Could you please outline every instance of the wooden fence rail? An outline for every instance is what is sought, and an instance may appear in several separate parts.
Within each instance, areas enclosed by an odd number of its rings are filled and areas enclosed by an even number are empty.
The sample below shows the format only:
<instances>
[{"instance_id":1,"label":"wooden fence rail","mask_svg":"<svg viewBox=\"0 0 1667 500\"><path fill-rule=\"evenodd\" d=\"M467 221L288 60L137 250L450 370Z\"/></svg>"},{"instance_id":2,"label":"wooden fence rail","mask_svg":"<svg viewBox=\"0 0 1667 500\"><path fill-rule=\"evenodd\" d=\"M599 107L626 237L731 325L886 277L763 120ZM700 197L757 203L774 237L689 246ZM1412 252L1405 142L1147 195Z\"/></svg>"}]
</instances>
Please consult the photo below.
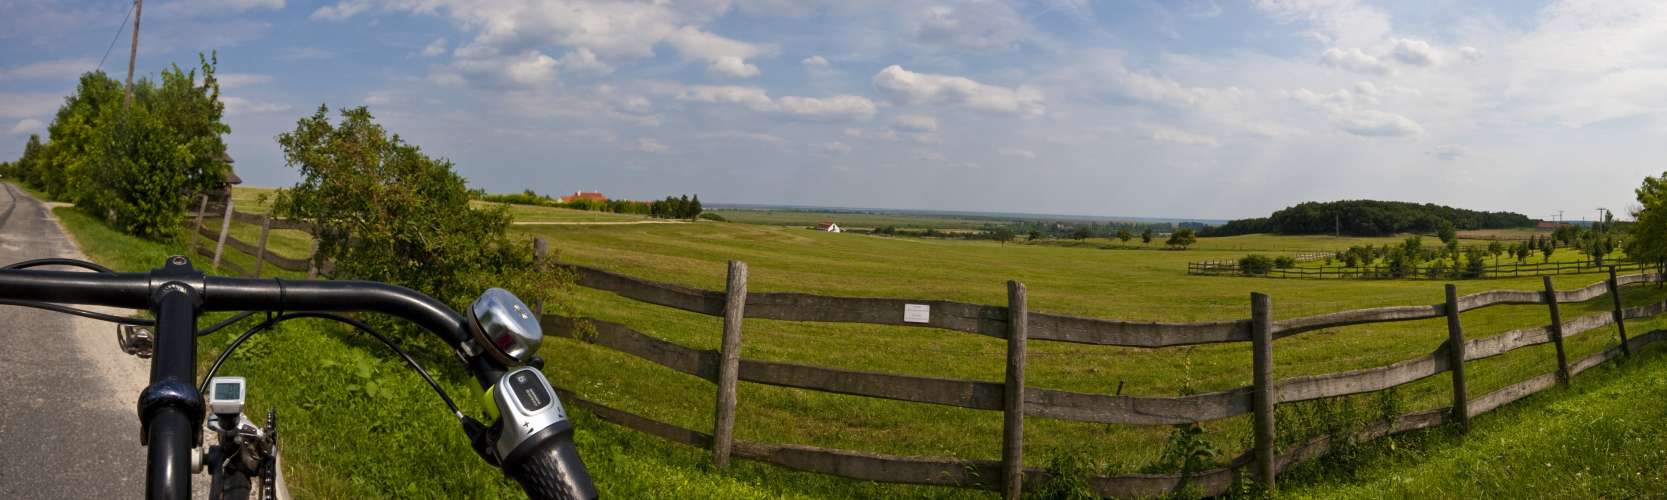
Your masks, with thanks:
<instances>
[{"instance_id":1,"label":"wooden fence rail","mask_svg":"<svg viewBox=\"0 0 1667 500\"><path fill-rule=\"evenodd\" d=\"M224 217L219 231L204 226L204 216L208 211L206 196L199 212L186 215L195 219L194 232L217 243L213 252L196 246L194 237L192 246L200 256L210 257L217 267L223 267L235 274L259 277L263 265L270 264L280 269L297 272L311 272L311 258L290 258L275 254L268 247L270 231L276 229L296 229L313 233L312 223L273 218L268 215L252 214L234 211L232 204L228 203L224 213L214 215ZM230 235L230 224L233 221L261 226L259 244L251 244ZM256 264L252 272L223 259L224 251L226 246L254 257Z\"/></svg>"},{"instance_id":2,"label":"wooden fence rail","mask_svg":"<svg viewBox=\"0 0 1667 500\"><path fill-rule=\"evenodd\" d=\"M1456 275L1445 267L1432 270L1428 268L1414 267L1397 275L1392 269L1386 266L1369 266L1347 267L1338 266L1273 268L1261 273L1248 273L1235 261L1188 262L1188 274L1207 276L1246 276L1294 279L1488 279L1576 274L1601 273L1614 266L1619 271L1645 271L1657 268L1657 264L1651 263L1624 261L1611 265L1598 265L1590 261L1492 265L1486 266L1473 275L1467 270L1460 269Z\"/></svg>"},{"instance_id":3,"label":"wooden fence rail","mask_svg":"<svg viewBox=\"0 0 1667 500\"><path fill-rule=\"evenodd\" d=\"M570 264L581 285L644 302L725 318L721 350L698 350L662 340L619 324L585 318L540 317L546 332L600 345L719 385L715 434L708 435L606 407L562 393L607 420L677 442L712 449L720 467L731 456L802 470L865 480L992 489L1011 499L1049 475L1047 471L1022 466L1024 416L1099 423L1141 425L1187 424L1253 413L1255 446L1224 467L1182 475L1135 474L1092 478L1090 485L1100 494L1112 496L1159 496L1189 484L1209 495L1224 493L1241 469L1252 466L1256 482L1269 487L1281 471L1322 454L1330 447L1322 437L1274 454L1274 408L1280 404L1381 391L1447 372L1454 373L1454 405L1375 424L1361 432L1367 438L1452 423L1468 428L1468 418L1548 388L1586 369L1667 337L1667 331L1654 331L1570 364L1561 355L1565 339L1600 328L1667 312L1667 302L1624 308L1614 299L1612 311L1562 321L1556 305L1618 294L1620 286L1659 280L1660 275L1619 275L1575 290L1557 291L1549 283L1540 291L1491 291L1456 297L1450 284L1443 304L1362 309L1273 322L1271 298L1253 293L1251 319L1193 323L1128 322L1028 312L1023 284L1010 282L1008 307L942 301L826 296L790 293L746 293L744 263L733 262L727 293L693 289ZM1004 412L1002 461L931 457L905 457L795 445L737 442L726 436L732 432L737 381L859 396ZM965 380L858 371L739 358L742 316L766 319L932 327L1007 339L1008 362L1005 382ZM1105 395L1031 387L1024 384L1025 345L1032 339L1149 348L1220 342L1252 342L1256 376L1253 385L1209 393L1177 397ZM1274 380L1272 340L1315 330L1368 323L1430 319L1447 316L1447 340L1427 355L1384 366ZM1463 363L1546 343L1556 343L1560 355L1557 370L1472 399L1465 393ZM1459 321L1462 312L1503 304L1547 305L1552 324L1465 340Z\"/></svg>"}]
</instances>

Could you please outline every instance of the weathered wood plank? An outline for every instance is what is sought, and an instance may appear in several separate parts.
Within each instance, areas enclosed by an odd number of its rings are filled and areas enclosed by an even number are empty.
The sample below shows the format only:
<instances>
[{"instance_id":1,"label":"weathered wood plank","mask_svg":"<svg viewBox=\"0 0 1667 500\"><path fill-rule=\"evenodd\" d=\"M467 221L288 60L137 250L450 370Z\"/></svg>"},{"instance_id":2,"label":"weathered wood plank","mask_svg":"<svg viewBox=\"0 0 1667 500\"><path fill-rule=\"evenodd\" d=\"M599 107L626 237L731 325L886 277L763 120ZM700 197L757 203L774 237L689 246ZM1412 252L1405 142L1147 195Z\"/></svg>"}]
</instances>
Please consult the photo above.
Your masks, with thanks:
<instances>
[{"instance_id":1,"label":"weathered wood plank","mask_svg":"<svg viewBox=\"0 0 1667 500\"><path fill-rule=\"evenodd\" d=\"M1419 320L1441 317L1444 313L1444 306L1438 304L1425 306L1398 306L1353 310L1279 321L1274 323L1275 335L1276 339L1304 332L1328 328L1369 323Z\"/></svg>"},{"instance_id":2,"label":"weathered wood plank","mask_svg":"<svg viewBox=\"0 0 1667 500\"><path fill-rule=\"evenodd\" d=\"M1001 463L992 461L944 458L899 456L796 445L747 442L735 442L734 456L767 463L790 469L838 476L855 479L880 482L970 487L995 490L999 488L1001 479Z\"/></svg>"},{"instance_id":3,"label":"weathered wood plank","mask_svg":"<svg viewBox=\"0 0 1667 500\"><path fill-rule=\"evenodd\" d=\"M1500 355L1516 349L1552 342L1552 329L1550 325L1513 330L1489 337L1466 341L1465 361L1472 361ZM1613 324L1613 318L1605 314L1592 314L1561 323L1565 338Z\"/></svg>"},{"instance_id":4,"label":"weathered wood plank","mask_svg":"<svg viewBox=\"0 0 1667 500\"><path fill-rule=\"evenodd\" d=\"M710 448L712 440L710 435L662 422L614 408L581 398L571 391L558 387L554 387L558 397L565 405L581 408L592 413L603 420L670 441L700 448Z\"/></svg>"},{"instance_id":5,"label":"weathered wood plank","mask_svg":"<svg viewBox=\"0 0 1667 500\"><path fill-rule=\"evenodd\" d=\"M1030 313L1029 318L1030 338L1087 344L1151 348L1229 342L1242 342L1250 340L1249 320L1211 322L1179 323L1119 321L1039 313Z\"/></svg>"},{"instance_id":6,"label":"weathered wood plank","mask_svg":"<svg viewBox=\"0 0 1667 500\"><path fill-rule=\"evenodd\" d=\"M1281 403L1311 400L1377 391L1423 379L1448 370L1449 362L1445 346L1432 353L1421 357L1396 363L1386 366L1326 374L1290 378L1277 382L1277 402Z\"/></svg>"},{"instance_id":7,"label":"weathered wood plank","mask_svg":"<svg viewBox=\"0 0 1667 500\"><path fill-rule=\"evenodd\" d=\"M692 349L639 332L620 324L587 318L576 319L550 315L540 316L541 327L546 334L573 338L629 354L679 372L695 376L710 381L717 380L718 355L716 351ZM578 328L580 321L587 322L595 332L591 335L579 335Z\"/></svg>"},{"instance_id":8,"label":"weathered wood plank","mask_svg":"<svg viewBox=\"0 0 1667 500\"><path fill-rule=\"evenodd\" d=\"M835 297L796 293L757 293L749 296L746 307L750 318L796 321L859 323L904 326L931 327L973 333L1005 339L1007 328L1007 311L1002 307L944 301L883 298ZM905 305L923 305L929 308L928 321L924 323L906 322L904 317Z\"/></svg>"},{"instance_id":9,"label":"weathered wood plank","mask_svg":"<svg viewBox=\"0 0 1667 500\"><path fill-rule=\"evenodd\" d=\"M584 266L570 265L565 266L573 271L580 286L612 292L635 300L713 316L723 315L724 295L718 292L700 290L622 275Z\"/></svg>"},{"instance_id":10,"label":"weathered wood plank","mask_svg":"<svg viewBox=\"0 0 1667 500\"><path fill-rule=\"evenodd\" d=\"M1489 393L1472 400L1470 404L1471 417L1482 414L1527 396L1552 387L1556 385L1559 379L1558 373L1546 373Z\"/></svg>"},{"instance_id":11,"label":"weathered wood plank","mask_svg":"<svg viewBox=\"0 0 1667 500\"><path fill-rule=\"evenodd\" d=\"M1098 423L1140 425L1166 425L1217 420L1251 412L1251 387L1247 386L1226 391L1188 396L1163 397L1122 396L1084 393L1026 387L1026 415Z\"/></svg>"},{"instance_id":12,"label":"weathered wood plank","mask_svg":"<svg viewBox=\"0 0 1667 500\"><path fill-rule=\"evenodd\" d=\"M999 410L1003 409L1004 391L1002 383L840 370L789 363L742 359L740 369L740 380L757 383L843 394L987 410Z\"/></svg>"},{"instance_id":13,"label":"weathered wood plank","mask_svg":"<svg viewBox=\"0 0 1667 500\"><path fill-rule=\"evenodd\" d=\"M1554 288L1554 284L1550 276L1542 276L1545 290L1545 302L1548 306L1550 318L1550 336L1555 348L1558 367L1558 376L1565 385L1569 383L1570 375L1565 346L1563 324L1561 317L1559 303L1556 299L1557 293Z\"/></svg>"},{"instance_id":14,"label":"weathered wood plank","mask_svg":"<svg viewBox=\"0 0 1667 500\"><path fill-rule=\"evenodd\" d=\"M1543 293L1534 291L1506 290L1496 290L1476 293L1459 297L1458 301L1461 312L1497 305L1508 304L1543 304L1545 299Z\"/></svg>"},{"instance_id":15,"label":"weathered wood plank","mask_svg":"<svg viewBox=\"0 0 1667 500\"><path fill-rule=\"evenodd\" d=\"M1667 301L1657 303L1638 306L1623 309L1622 314L1625 319L1636 319L1645 318L1665 313L1667 313Z\"/></svg>"},{"instance_id":16,"label":"weathered wood plank","mask_svg":"<svg viewBox=\"0 0 1667 500\"><path fill-rule=\"evenodd\" d=\"M1463 433L1469 431L1468 403L1465 366L1466 347L1456 293L1456 285L1449 283L1444 286L1444 306L1449 336L1445 348L1446 359L1451 376L1452 394L1452 413L1458 422Z\"/></svg>"}]
</instances>

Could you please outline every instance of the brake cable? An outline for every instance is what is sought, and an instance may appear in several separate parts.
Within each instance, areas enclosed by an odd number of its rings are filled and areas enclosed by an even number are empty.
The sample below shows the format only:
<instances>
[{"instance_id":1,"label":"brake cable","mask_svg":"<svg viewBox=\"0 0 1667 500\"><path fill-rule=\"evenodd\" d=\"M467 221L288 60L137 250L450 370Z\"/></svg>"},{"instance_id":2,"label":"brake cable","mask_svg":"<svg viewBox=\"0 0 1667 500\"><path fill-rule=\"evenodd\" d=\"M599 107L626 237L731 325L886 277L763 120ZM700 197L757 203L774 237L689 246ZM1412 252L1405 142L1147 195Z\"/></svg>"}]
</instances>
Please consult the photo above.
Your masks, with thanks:
<instances>
[{"instance_id":1,"label":"brake cable","mask_svg":"<svg viewBox=\"0 0 1667 500\"><path fill-rule=\"evenodd\" d=\"M403 359L409 367L418 373L460 420L467 418L444 390L420 364L403 349L362 321L337 314L320 312L294 312L277 315L258 324L241 334L221 352L207 372L199 389L199 393L206 393L208 381L212 379L219 368L240 345L256 333L270 329L278 323L294 319L311 318L326 319L346 324L375 338L391 349Z\"/></svg>"}]
</instances>

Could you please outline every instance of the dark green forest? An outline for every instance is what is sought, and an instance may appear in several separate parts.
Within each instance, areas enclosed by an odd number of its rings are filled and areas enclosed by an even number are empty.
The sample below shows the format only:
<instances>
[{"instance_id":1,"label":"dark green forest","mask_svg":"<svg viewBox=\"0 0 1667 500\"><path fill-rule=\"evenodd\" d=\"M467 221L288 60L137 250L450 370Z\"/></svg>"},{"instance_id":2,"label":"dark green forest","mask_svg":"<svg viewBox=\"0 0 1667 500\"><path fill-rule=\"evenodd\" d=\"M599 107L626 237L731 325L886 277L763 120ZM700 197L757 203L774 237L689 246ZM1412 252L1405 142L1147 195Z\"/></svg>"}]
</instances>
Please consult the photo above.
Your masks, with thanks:
<instances>
[{"instance_id":1,"label":"dark green forest","mask_svg":"<svg viewBox=\"0 0 1667 500\"><path fill-rule=\"evenodd\" d=\"M1462 230L1531 227L1536 222L1525 215L1508 212L1483 212L1433 204L1370 200L1343 200L1330 202L1306 202L1277 211L1265 218L1240 219L1206 230L1204 236L1225 236L1259 233L1271 233L1292 235L1337 233L1355 236L1378 236L1402 233L1433 233L1445 227Z\"/></svg>"}]
</instances>

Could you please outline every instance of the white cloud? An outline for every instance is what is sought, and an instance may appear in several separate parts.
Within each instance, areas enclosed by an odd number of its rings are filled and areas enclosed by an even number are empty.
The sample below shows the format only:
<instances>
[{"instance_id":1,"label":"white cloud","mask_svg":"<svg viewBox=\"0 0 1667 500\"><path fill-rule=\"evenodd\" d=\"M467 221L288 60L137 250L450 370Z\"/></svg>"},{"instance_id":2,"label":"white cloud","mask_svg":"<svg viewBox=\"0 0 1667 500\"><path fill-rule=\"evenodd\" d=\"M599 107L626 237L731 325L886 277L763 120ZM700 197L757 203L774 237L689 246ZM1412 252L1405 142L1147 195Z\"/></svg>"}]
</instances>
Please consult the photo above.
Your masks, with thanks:
<instances>
[{"instance_id":1,"label":"white cloud","mask_svg":"<svg viewBox=\"0 0 1667 500\"><path fill-rule=\"evenodd\" d=\"M1020 41L1031 35L1032 29L1024 17L1016 8L1016 4L1008 2L960 2L952 5L940 4L926 4L902 15L906 32L913 36L914 41L928 47L967 51L984 51L1010 49L1015 47Z\"/></svg>"},{"instance_id":2,"label":"white cloud","mask_svg":"<svg viewBox=\"0 0 1667 500\"><path fill-rule=\"evenodd\" d=\"M1391 113L1374 110L1356 110L1343 113L1339 117L1341 127L1346 131L1352 134L1368 137L1399 137L1423 134L1423 129L1419 124L1407 117Z\"/></svg>"},{"instance_id":3,"label":"white cloud","mask_svg":"<svg viewBox=\"0 0 1667 500\"><path fill-rule=\"evenodd\" d=\"M812 152L820 155L829 156L841 155L851 152L852 148L842 142L836 141L811 144L809 146Z\"/></svg>"},{"instance_id":4,"label":"white cloud","mask_svg":"<svg viewBox=\"0 0 1667 500\"><path fill-rule=\"evenodd\" d=\"M1376 57L1365 53L1357 48L1342 49L1333 47L1323 52L1321 56L1321 61L1328 65L1363 73L1378 75L1389 75L1394 71Z\"/></svg>"},{"instance_id":5,"label":"white cloud","mask_svg":"<svg viewBox=\"0 0 1667 500\"><path fill-rule=\"evenodd\" d=\"M1443 160L1454 160L1458 159L1466 154L1466 150L1462 146L1455 144L1443 144L1432 147L1428 154L1433 157Z\"/></svg>"},{"instance_id":6,"label":"white cloud","mask_svg":"<svg viewBox=\"0 0 1667 500\"><path fill-rule=\"evenodd\" d=\"M630 149L641 152L652 153L658 153L668 151L670 148L649 137L639 137L635 142L630 145Z\"/></svg>"},{"instance_id":7,"label":"white cloud","mask_svg":"<svg viewBox=\"0 0 1667 500\"><path fill-rule=\"evenodd\" d=\"M1200 134L1161 125L1149 124L1143 126L1147 134L1146 138L1156 141L1167 142L1177 144L1213 147L1219 144L1216 138L1208 135Z\"/></svg>"},{"instance_id":8,"label":"white cloud","mask_svg":"<svg viewBox=\"0 0 1667 500\"><path fill-rule=\"evenodd\" d=\"M703 31L691 26L684 26L666 37L665 41L686 58L702 60L709 63L708 71L715 75L744 78L756 76L761 72L755 65L748 64L745 60L771 52L769 47L735 40Z\"/></svg>"},{"instance_id":9,"label":"white cloud","mask_svg":"<svg viewBox=\"0 0 1667 500\"><path fill-rule=\"evenodd\" d=\"M76 58L34 62L16 66L0 68L0 81L11 80L54 79L73 79L85 72L92 71L98 61L87 58Z\"/></svg>"},{"instance_id":10,"label":"white cloud","mask_svg":"<svg viewBox=\"0 0 1667 500\"><path fill-rule=\"evenodd\" d=\"M1038 156L1034 151L1026 149L1016 148L1001 148L996 151L1000 155L1030 159L1034 159Z\"/></svg>"},{"instance_id":11,"label":"white cloud","mask_svg":"<svg viewBox=\"0 0 1667 500\"><path fill-rule=\"evenodd\" d=\"M215 78L222 90L228 90L256 85L260 85L270 83L273 79L270 75L243 73L216 73Z\"/></svg>"},{"instance_id":12,"label":"white cloud","mask_svg":"<svg viewBox=\"0 0 1667 500\"><path fill-rule=\"evenodd\" d=\"M1363 4L1356 0L1257 0L1256 6L1278 21L1286 23L1306 22L1311 29L1315 39L1341 46L1365 46L1381 39L1391 31L1390 16L1381 9Z\"/></svg>"},{"instance_id":13,"label":"white cloud","mask_svg":"<svg viewBox=\"0 0 1667 500\"><path fill-rule=\"evenodd\" d=\"M570 73L575 73L599 75L605 75L612 72L613 68L607 64L600 61L594 52L589 49L581 47L569 52L561 57L558 61L560 68Z\"/></svg>"},{"instance_id":14,"label":"white cloud","mask_svg":"<svg viewBox=\"0 0 1667 500\"><path fill-rule=\"evenodd\" d=\"M935 132L939 129L937 121L933 116L919 115L902 115L897 118L894 123L894 127L903 130L915 132Z\"/></svg>"},{"instance_id":15,"label":"white cloud","mask_svg":"<svg viewBox=\"0 0 1667 500\"><path fill-rule=\"evenodd\" d=\"M435 39L424 47L420 54L425 57L436 57L445 54L448 48L448 43L445 37L440 37Z\"/></svg>"},{"instance_id":16,"label":"white cloud","mask_svg":"<svg viewBox=\"0 0 1667 500\"><path fill-rule=\"evenodd\" d=\"M1428 42L1412 39L1396 39L1392 53L1395 59L1405 64L1416 66L1430 66L1437 62L1437 55L1435 50Z\"/></svg>"},{"instance_id":17,"label":"white cloud","mask_svg":"<svg viewBox=\"0 0 1667 500\"><path fill-rule=\"evenodd\" d=\"M335 57L333 52L315 47L294 47L281 50L278 58L287 61L295 61L325 59Z\"/></svg>"},{"instance_id":18,"label":"white cloud","mask_svg":"<svg viewBox=\"0 0 1667 500\"><path fill-rule=\"evenodd\" d=\"M280 10L286 6L285 0L174 0L158 7L158 12L173 16L192 16L212 12L223 11L240 12L257 9Z\"/></svg>"},{"instance_id":19,"label":"white cloud","mask_svg":"<svg viewBox=\"0 0 1667 500\"><path fill-rule=\"evenodd\" d=\"M292 109L288 104L255 101L244 98L224 95L219 98L224 105L226 115L240 115L277 112Z\"/></svg>"},{"instance_id":20,"label":"white cloud","mask_svg":"<svg viewBox=\"0 0 1667 500\"><path fill-rule=\"evenodd\" d=\"M876 114L877 108L874 102L864 97L852 95L838 95L825 98L787 96L777 100L777 107L782 112L794 115L810 117L840 117L866 120Z\"/></svg>"},{"instance_id":21,"label":"white cloud","mask_svg":"<svg viewBox=\"0 0 1667 500\"><path fill-rule=\"evenodd\" d=\"M802 64L808 67L826 67L830 66L830 61L819 55L812 55L814 56L807 57L801 60L801 64Z\"/></svg>"},{"instance_id":22,"label":"white cloud","mask_svg":"<svg viewBox=\"0 0 1667 500\"><path fill-rule=\"evenodd\" d=\"M58 93L44 92L8 92L0 91L0 118L27 118L43 116L53 112L62 104L62 95Z\"/></svg>"},{"instance_id":23,"label":"white cloud","mask_svg":"<svg viewBox=\"0 0 1667 500\"><path fill-rule=\"evenodd\" d=\"M888 129L882 130L873 130L858 128L847 128L842 131L846 137L885 141L889 142L896 141L900 138L896 131Z\"/></svg>"},{"instance_id":24,"label":"white cloud","mask_svg":"<svg viewBox=\"0 0 1667 500\"><path fill-rule=\"evenodd\" d=\"M372 6L369 0L344 0L336 4L323 6L311 12L309 18L313 20L344 21L366 11Z\"/></svg>"},{"instance_id":25,"label":"white cloud","mask_svg":"<svg viewBox=\"0 0 1667 500\"><path fill-rule=\"evenodd\" d=\"M722 131L698 134L698 137L705 139L712 140L751 141L773 144L780 144L786 141L778 136L765 133L734 130L722 130Z\"/></svg>"},{"instance_id":26,"label":"white cloud","mask_svg":"<svg viewBox=\"0 0 1667 500\"><path fill-rule=\"evenodd\" d=\"M983 110L1016 113L1033 116L1044 114L1045 108L1040 91L1026 87L1010 88L984 84L968 78L958 76L911 72L897 65L892 65L883 69L873 77L872 81L876 88L894 99L909 103L942 104L956 105Z\"/></svg>"},{"instance_id":27,"label":"white cloud","mask_svg":"<svg viewBox=\"0 0 1667 500\"><path fill-rule=\"evenodd\" d=\"M9 130L9 134L21 134L36 133L44 130L45 126L41 121L33 118L26 118L19 121Z\"/></svg>"},{"instance_id":28,"label":"white cloud","mask_svg":"<svg viewBox=\"0 0 1667 500\"><path fill-rule=\"evenodd\" d=\"M756 111L771 111L775 110L775 104L765 89L757 87L729 86L712 86L699 85L695 86L671 86L670 94L677 100L707 103L736 104L745 106Z\"/></svg>"},{"instance_id":29,"label":"white cloud","mask_svg":"<svg viewBox=\"0 0 1667 500\"><path fill-rule=\"evenodd\" d=\"M878 106L872 101L864 97L844 94L821 98L813 97L785 96L778 99L771 98L766 90L758 87L734 86L692 86L664 85L659 90L681 101L741 105L755 111L776 112L797 116L815 118L841 118L867 120L877 112Z\"/></svg>"},{"instance_id":30,"label":"white cloud","mask_svg":"<svg viewBox=\"0 0 1667 500\"><path fill-rule=\"evenodd\" d=\"M1479 49L1470 46L1466 46L1459 49L1460 56L1469 61L1475 61L1481 59L1483 55Z\"/></svg>"}]
</instances>

